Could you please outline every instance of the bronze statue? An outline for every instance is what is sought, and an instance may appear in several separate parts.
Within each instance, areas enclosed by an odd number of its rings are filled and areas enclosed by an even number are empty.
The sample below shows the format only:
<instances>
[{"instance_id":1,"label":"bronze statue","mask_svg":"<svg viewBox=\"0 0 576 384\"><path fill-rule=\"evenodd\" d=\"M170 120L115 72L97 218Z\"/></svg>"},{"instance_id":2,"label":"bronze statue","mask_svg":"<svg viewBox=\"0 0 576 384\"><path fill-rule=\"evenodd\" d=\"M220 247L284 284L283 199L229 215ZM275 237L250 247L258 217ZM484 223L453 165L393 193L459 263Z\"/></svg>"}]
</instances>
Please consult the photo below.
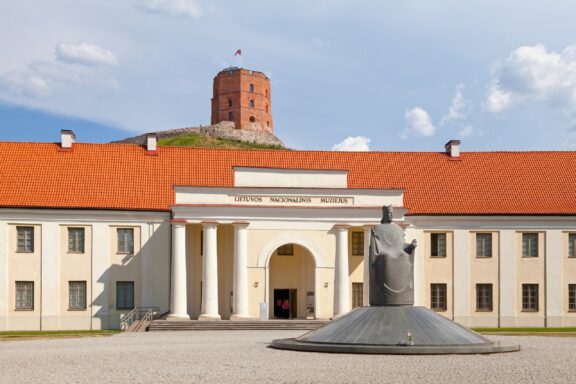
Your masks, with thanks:
<instances>
[{"instance_id":1,"label":"bronze statue","mask_svg":"<svg viewBox=\"0 0 576 384\"><path fill-rule=\"evenodd\" d=\"M404 231L396 224L392 223L393 213L393 206L384 206L381 223L373 228L371 232L369 251L370 290L369 299L371 306L403 305L414 305L414 250L418 244L415 239L408 245L404 240Z\"/></svg>"}]
</instances>

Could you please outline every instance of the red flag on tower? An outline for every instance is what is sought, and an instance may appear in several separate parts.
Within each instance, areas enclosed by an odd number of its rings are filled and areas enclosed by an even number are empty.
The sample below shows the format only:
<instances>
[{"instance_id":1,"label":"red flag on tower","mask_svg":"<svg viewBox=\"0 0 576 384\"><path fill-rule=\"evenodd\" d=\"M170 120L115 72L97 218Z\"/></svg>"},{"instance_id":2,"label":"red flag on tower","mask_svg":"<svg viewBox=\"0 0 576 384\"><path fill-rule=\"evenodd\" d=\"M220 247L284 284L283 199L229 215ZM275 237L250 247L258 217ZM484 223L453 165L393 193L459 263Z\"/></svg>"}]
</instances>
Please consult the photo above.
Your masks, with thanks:
<instances>
[{"instance_id":1,"label":"red flag on tower","mask_svg":"<svg viewBox=\"0 0 576 384\"><path fill-rule=\"evenodd\" d=\"M234 57L235 56L236 56L240 55L241 57L242 51L241 53L241 49L238 49L235 53Z\"/></svg>"}]
</instances>

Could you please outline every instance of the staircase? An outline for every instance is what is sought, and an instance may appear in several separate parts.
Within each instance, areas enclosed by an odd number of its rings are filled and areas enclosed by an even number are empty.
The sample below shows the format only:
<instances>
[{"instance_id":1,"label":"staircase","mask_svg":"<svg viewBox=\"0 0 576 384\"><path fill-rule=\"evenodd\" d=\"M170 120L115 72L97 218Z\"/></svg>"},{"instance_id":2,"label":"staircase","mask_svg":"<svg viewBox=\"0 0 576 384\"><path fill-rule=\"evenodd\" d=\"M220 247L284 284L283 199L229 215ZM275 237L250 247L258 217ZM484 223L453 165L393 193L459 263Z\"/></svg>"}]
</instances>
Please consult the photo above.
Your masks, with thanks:
<instances>
[{"instance_id":1,"label":"staircase","mask_svg":"<svg viewBox=\"0 0 576 384\"><path fill-rule=\"evenodd\" d=\"M159 317L159 308L155 307L135 307L128 313L121 318L120 326L121 332L143 332L147 330L151 322L155 319Z\"/></svg>"},{"instance_id":2,"label":"staircase","mask_svg":"<svg viewBox=\"0 0 576 384\"><path fill-rule=\"evenodd\" d=\"M232 321L228 320L216 321L205 321L191 320L185 321L153 320L148 327L148 331L202 331L225 330L314 330L328 323L330 320L267 320L263 321L253 320Z\"/></svg>"}]
</instances>

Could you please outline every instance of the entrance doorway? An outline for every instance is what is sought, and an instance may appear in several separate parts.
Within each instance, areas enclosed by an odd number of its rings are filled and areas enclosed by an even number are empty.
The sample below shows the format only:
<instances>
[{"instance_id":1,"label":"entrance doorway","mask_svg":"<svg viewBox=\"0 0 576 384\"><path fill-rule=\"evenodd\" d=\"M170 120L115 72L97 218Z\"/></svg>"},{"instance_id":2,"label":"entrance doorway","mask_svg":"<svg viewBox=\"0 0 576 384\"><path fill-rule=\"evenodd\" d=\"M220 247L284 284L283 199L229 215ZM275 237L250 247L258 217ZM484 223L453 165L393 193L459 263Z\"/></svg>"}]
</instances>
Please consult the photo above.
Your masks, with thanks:
<instances>
[{"instance_id":1,"label":"entrance doorway","mask_svg":"<svg viewBox=\"0 0 576 384\"><path fill-rule=\"evenodd\" d=\"M274 317L278 319L290 319L298 317L297 304L297 289L274 289Z\"/></svg>"},{"instance_id":2,"label":"entrance doorway","mask_svg":"<svg viewBox=\"0 0 576 384\"><path fill-rule=\"evenodd\" d=\"M290 243L278 247L272 255L269 264L269 312L269 318L284 319L315 319L315 265L314 258L306 248L297 244Z\"/></svg>"}]
</instances>

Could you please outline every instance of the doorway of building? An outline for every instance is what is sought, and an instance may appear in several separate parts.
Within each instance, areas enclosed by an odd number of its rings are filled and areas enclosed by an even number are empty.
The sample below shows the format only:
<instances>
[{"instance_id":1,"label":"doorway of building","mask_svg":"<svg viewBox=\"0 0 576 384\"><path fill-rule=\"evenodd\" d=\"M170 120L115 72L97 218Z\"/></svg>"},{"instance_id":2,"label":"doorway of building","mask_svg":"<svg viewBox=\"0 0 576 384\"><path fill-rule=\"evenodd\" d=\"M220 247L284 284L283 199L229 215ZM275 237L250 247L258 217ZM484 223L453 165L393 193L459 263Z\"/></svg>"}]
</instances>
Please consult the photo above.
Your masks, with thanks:
<instances>
[{"instance_id":1,"label":"doorway of building","mask_svg":"<svg viewBox=\"0 0 576 384\"><path fill-rule=\"evenodd\" d=\"M297 304L297 289L274 289L274 317L278 319L290 319L298 317Z\"/></svg>"},{"instance_id":2,"label":"doorway of building","mask_svg":"<svg viewBox=\"0 0 576 384\"><path fill-rule=\"evenodd\" d=\"M269 318L286 319L315 319L315 265L314 258L307 249L297 244L286 244L277 248L271 257L269 265Z\"/></svg>"}]
</instances>

